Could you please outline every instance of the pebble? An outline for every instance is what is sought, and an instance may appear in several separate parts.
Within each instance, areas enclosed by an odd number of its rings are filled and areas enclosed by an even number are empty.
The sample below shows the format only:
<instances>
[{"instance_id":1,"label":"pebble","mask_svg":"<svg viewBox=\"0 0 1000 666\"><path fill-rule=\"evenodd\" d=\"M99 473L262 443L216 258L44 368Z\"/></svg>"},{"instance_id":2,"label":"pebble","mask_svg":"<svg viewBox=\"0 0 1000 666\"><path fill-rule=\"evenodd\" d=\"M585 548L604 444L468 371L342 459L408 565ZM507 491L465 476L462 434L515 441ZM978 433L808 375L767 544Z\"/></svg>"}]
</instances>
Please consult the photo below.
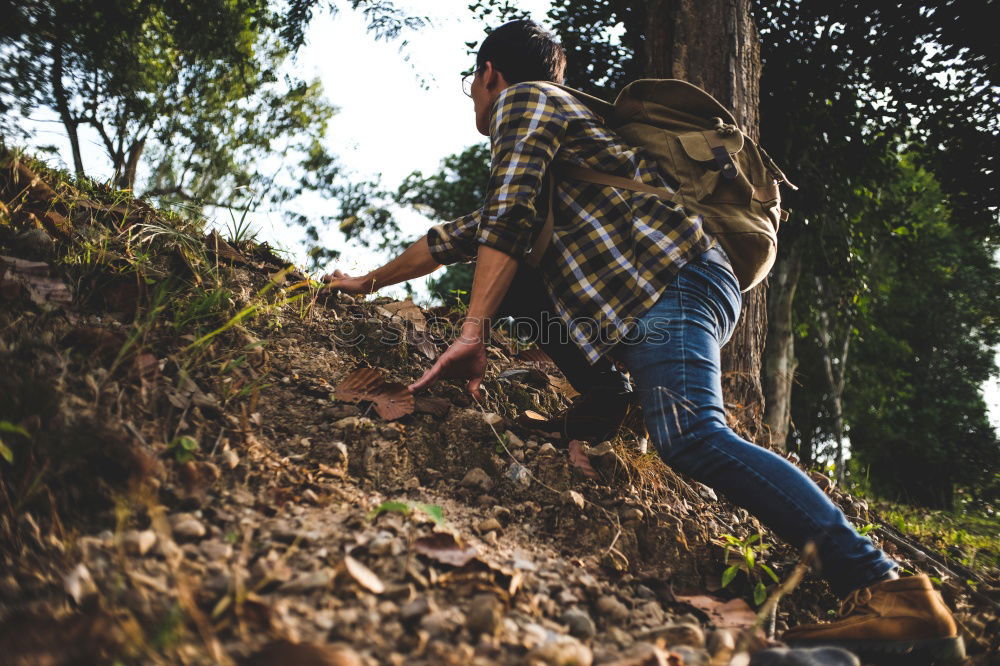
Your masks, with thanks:
<instances>
[{"instance_id":1,"label":"pebble","mask_svg":"<svg viewBox=\"0 0 1000 666\"><path fill-rule=\"evenodd\" d=\"M419 597L404 604L400 609L400 617L404 624L409 624L418 621L432 610L432 604L428 597Z\"/></svg>"},{"instance_id":2,"label":"pebble","mask_svg":"<svg viewBox=\"0 0 1000 666\"><path fill-rule=\"evenodd\" d=\"M528 487L531 482L531 478L529 470L523 465L517 462L512 462L505 473L506 478L521 486Z\"/></svg>"},{"instance_id":3,"label":"pebble","mask_svg":"<svg viewBox=\"0 0 1000 666\"><path fill-rule=\"evenodd\" d=\"M502 624L504 617L504 606L494 594L480 594L473 598L466 619L466 626L473 637L482 634L486 634L492 636L496 635Z\"/></svg>"},{"instance_id":4,"label":"pebble","mask_svg":"<svg viewBox=\"0 0 1000 666\"><path fill-rule=\"evenodd\" d=\"M554 640L539 646L529 652L525 662L531 666L590 666L593 662L593 655L590 649L574 638L567 636L560 636Z\"/></svg>"},{"instance_id":5,"label":"pebble","mask_svg":"<svg viewBox=\"0 0 1000 666\"><path fill-rule=\"evenodd\" d=\"M333 579L332 575L326 570L321 570L302 574L278 587L281 592L298 594L311 592L315 590L324 589L329 586Z\"/></svg>"},{"instance_id":6,"label":"pebble","mask_svg":"<svg viewBox=\"0 0 1000 666\"><path fill-rule=\"evenodd\" d=\"M640 521L643 517L643 513L640 509L636 508L631 508L624 510L621 514L621 520L624 522L629 522Z\"/></svg>"},{"instance_id":7,"label":"pebble","mask_svg":"<svg viewBox=\"0 0 1000 666\"><path fill-rule=\"evenodd\" d=\"M570 505L574 505L583 510L585 507L585 499L581 493L573 490L567 490L562 493L562 499L565 504Z\"/></svg>"},{"instance_id":8,"label":"pebble","mask_svg":"<svg viewBox=\"0 0 1000 666\"><path fill-rule=\"evenodd\" d=\"M476 467L469 470L462 479L460 483L463 487L478 488L484 490L488 490L493 486L493 481L482 468Z\"/></svg>"},{"instance_id":9,"label":"pebble","mask_svg":"<svg viewBox=\"0 0 1000 666\"><path fill-rule=\"evenodd\" d=\"M403 485L405 490L416 490L420 488L421 484L420 479L416 476L412 476L405 481Z\"/></svg>"},{"instance_id":10,"label":"pebble","mask_svg":"<svg viewBox=\"0 0 1000 666\"><path fill-rule=\"evenodd\" d=\"M213 561L228 560L231 556L233 552L233 548L230 544L217 540L204 541L200 546L200 551L208 560Z\"/></svg>"},{"instance_id":11,"label":"pebble","mask_svg":"<svg viewBox=\"0 0 1000 666\"><path fill-rule=\"evenodd\" d=\"M708 635L706 641L706 647L713 657L723 652L730 653L735 650L735 641L731 632L725 629L714 629Z\"/></svg>"},{"instance_id":12,"label":"pebble","mask_svg":"<svg viewBox=\"0 0 1000 666\"><path fill-rule=\"evenodd\" d=\"M510 510L506 507L498 505L493 505L492 510L493 516L503 524L507 524L510 522L512 515Z\"/></svg>"},{"instance_id":13,"label":"pebble","mask_svg":"<svg viewBox=\"0 0 1000 666\"><path fill-rule=\"evenodd\" d=\"M344 441L333 441L330 447L330 451L334 460L346 464L348 460L348 450Z\"/></svg>"},{"instance_id":14,"label":"pebble","mask_svg":"<svg viewBox=\"0 0 1000 666\"><path fill-rule=\"evenodd\" d=\"M596 607L597 613L616 623L625 621L629 614L628 608L614 596L608 595L601 597L597 602Z\"/></svg>"},{"instance_id":15,"label":"pebble","mask_svg":"<svg viewBox=\"0 0 1000 666\"><path fill-rule=\"evenodd\" d=\"M441 637L450 633L456 626L445 612L435 610L429 613L420 619L420 627L427 632L433 637Z\"/></svg>"},{"instance_id":16,"label":"pebble","mask_svg":"<svg viewBox=\"0 0 1000 666\"><path fill-rule=\"evenodd\" d=\"M619 627L613 625L607 632L607 636L614 642L623 647L629 647L635 642L633 637L630 634Z\"/></svg>"},{"instance_id":17,"label":"pebble","mask_svg":"<svg viewBox=\"0 0 1000 666\"><path fill-rule=\"evenodd\" d=\"M596 634L596 625L589 615L584 611L576 608L572 608L563 613L561 619L562 623L568 627L570 634L578 638L584 639L588 639L592 637Z\"/></svg>"},{"instance_id":18,"label":"pebble","mask_svg":"<svg viewBox=\"0 0 1000 666\"><path fill-rule=\"evenodd\" d=\"M123 542L126 552L132 555L145 556L156 542L157 538L155 532L151 530L130 530L123 535Z\"/></svg>"},{"instance_id":19,"label":"pebble","mask_svg":"<svg viewBox=\"0 0 1000 666\"><path fill-rule=\"evenodd\" d=\"M773 648L761 650L753 653L750 659L750 666L860 666L860 660L853 654L843 649L831 647L823 647L821 648L802 649L790 648Z\"/></svg>"},{"instance_id":20,"label":"pebble","mask_svg":"<svg viewBox=\"0 0 1000 666\"><path fill-rule=\"evenodd\" d=\"M479 521L476 525L476 529L478 533L483 534L490 532L498 531L502 529L502 526L496 518L489 518Z\"/></svg>"},{"instance_id":21,"label":"pebble","mask_svg":"<svg viewBox=\"0 0 1000 666\"><path fill-rule=\"evenodd\" d=\"M525 447L525 442L514 433L510 430L506 430L505 435L507 439L508 446L513 449L521 449Z\"/></svg>"},{"instance_id":22,"label":"pebble","mask_svg":"<svg viewBox=\"0 0 1000 666\"><path fill-rule=\"evenodd\" d=\"M681 658L681 663L685 666L707 666L712 659L706 650L686 645L669 646L669 650Z\"/></svg>"},{"instance_id":23,"label":"pebble","mask_svg":"<svg viewBox=\"0 0 1000 666\"><path fill-rule=\"evenodd\" d=\"M190 514L175 514L170 519L171 525L175 538L194 540L204 537L207 532L206 528L202 522Z\"/></svg>"},{"instance_id":24,"label":"pebble","mask_svg":"<svg viewBox=\"0 0 1000 666\"><path fill-rule=\"evenodd\" d=\"M379 557L391 554L392 552L395 539L391 533L384 531L377 534L367 545L368 552Z\"/></svg>"},{"instance_id":25,"label":"pebble","mask_svg":"<svg viewBox=\"0 0 1000 666\"><path fill-rule=\"evenodd\" d=\"M705 639L704 634L700 626L686 623L680 624L669 624L643 632L636 637L641 640L654 641L661 638L668 647L684 645L700 648L705 647Z\"/></svg>"},{"instance_id":26,"label":"pebble","mask_svg":"<svg viewBox=\"0 0 1000 666\"><path fill-rule=\"evenodd\" d=\"M539 448L538 455L556 455L557 451L556 447L550 442L546 442Z\"/></svg>"},{"instance_id":27,"label":"pebble","mask_svg":"<svg viewBox=\"0 0 1000 666\"><path fill-rule=\"evenodd\" d=\"M496 426L502 423L504 419L500 414L494 413L483 413L483 420L487 425Z\"/></svg>"},{"instance_id":28,"label":"pebble","mask_svg":"<svg viewBox=\"0 0 1000 666\"><path fill-rule=\"evenodd\" d=\"M83 563L80 563L68 573L64 576L63 583L65 592L79 605L85 600L98 592L97 587L89 570Z\"/></svg>"}]
</instances>

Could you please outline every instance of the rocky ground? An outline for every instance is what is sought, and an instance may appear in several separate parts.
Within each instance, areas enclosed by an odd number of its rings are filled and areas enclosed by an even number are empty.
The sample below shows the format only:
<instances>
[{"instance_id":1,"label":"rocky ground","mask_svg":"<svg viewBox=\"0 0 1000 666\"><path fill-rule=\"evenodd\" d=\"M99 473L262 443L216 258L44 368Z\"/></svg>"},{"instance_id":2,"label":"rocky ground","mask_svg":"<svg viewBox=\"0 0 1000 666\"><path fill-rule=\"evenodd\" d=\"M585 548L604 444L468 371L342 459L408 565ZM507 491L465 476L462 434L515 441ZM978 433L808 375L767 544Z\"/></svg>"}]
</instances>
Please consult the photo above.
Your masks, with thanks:
<instances>
[{"instance_id":1,"label":"rocky ground","mask_svg":"<svg viewBox=\"0 0 1000 666\"><path fill-rule=\"evenodd\" d=\"M0 467L0 662L18 664L136 663L367 664L671 664L786 663L763 649L790 624L826 618L837 602L812 573L780 602L773 618L752 611L754 582L772 583L758 566L740 571L723 590L727 542L760 534L769 548L752 550L784 580L800 559L740 509L670 472L645 446L637 414L610 442L570 442L519 426L514 417L528 409L550 414L569 402L571 391L555 368L500 334L492 345L484 403L472 403L457 383L444 381L413 401L400 386L415 380L444 348L459 313L378 299L327 298L265 247L233 241L99 188L72 185L38 165L7 153L0 180L0 437L11 454ZM883 527L871 536L912 569L932 573L960 617L973 661L984 663L997 656L996 572L973 572ZM858 526L879 522L864 503L826 485ZM357 384L359 367L379 370Z\"/></svg>"}]
</instances>

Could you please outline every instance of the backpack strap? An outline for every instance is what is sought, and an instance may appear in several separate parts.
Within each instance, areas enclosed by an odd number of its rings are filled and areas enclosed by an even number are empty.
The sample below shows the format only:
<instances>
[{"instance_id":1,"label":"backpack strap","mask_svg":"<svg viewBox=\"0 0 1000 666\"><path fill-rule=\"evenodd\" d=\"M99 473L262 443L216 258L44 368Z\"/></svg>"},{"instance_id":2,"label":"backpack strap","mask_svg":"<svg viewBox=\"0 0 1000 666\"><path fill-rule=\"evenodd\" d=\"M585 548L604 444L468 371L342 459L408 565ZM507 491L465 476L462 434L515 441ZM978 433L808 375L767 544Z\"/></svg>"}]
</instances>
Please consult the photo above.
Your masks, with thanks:
<instances>
[{"instance_id":1,"label":"backpack strap","mask_svg":"<svg viewBox=\"0 0 1000 666\"><path fill-rule=\"evenodd\" d=\"M554 225L555 180L557 176L616 188L653 194L668 202L673 202L676 194L664 188L659 188L640 181L610 174L589 168L566 164L552 164L548 174L548 210L546 220L528 255L524 259L525 263L536 269L552 238Z\"/></svg>"}]
</instances>

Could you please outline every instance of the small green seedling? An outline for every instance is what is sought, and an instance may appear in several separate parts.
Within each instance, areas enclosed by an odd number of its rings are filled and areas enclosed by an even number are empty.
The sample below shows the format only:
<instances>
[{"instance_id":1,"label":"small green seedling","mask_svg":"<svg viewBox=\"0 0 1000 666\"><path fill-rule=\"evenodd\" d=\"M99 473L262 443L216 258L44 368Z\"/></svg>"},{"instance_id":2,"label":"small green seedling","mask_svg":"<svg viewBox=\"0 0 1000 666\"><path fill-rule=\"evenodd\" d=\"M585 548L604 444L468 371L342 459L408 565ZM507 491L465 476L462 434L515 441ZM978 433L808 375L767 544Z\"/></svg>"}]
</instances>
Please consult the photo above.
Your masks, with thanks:
<instances>
[{"instance_id":1,"label":"small green seedling","mask_svg":"<svg viewBox=\"0 0 1000 666\"><path fill-rule=\"evenodd\" d=\"M881 526L869 523L861 527L857 528L857 531L860 536L867 537L874 530Z\"/></svg>"},{"instance_id":2,"label":"small green seedling","mask_svg":"<svg viewBox=\"0 0 1000 666\"><path fill-rule=\"evenodd\" d=\"M22 427L7 421L0 421L0 433L8 433L20 435L26 437L30 437L28 431ZM4 442L3 438L0 438L0 456L10 464L13 464L14 460L13 450Z\"/></svg>"},{"instance_id":3,"label":"small green seedling","mask_svg":"<svg viewBox=\"0 0 1000 666\"><path fill-rule=\"evenodd\" d=\"M760 605L767 599L767 588L763 580L765 574L775 583L781 582L775 572L758 558L771 546L762 542L760 534L755 534L745 539L740 539L726 533L723 537L723 545L726 551L725 562L728 566L723 573L721 581L722 587L728 586L735 578L740 571L744 572L747 579L753 586L753 597L756 605ZM730 566L730 560L734 558L738 560Z\"/></svg>"},{"instance_id":4,"label":"small green seedling","mask_svg":"<svg viewBox=\"0 0 1000 666\"><path fill-rule=\"evenodd\" d=\"M179 436L170 443L168 450L172 452L175 459L178 463L186 463L191 461L195 458L195 453L199 448L198 442L193 438L189 436Z\"/></svg>"},{"instance_id":5,"label":"small green seedling","mask_svg":"<svg viewBox=\"0 0 1000 666\"><path fill-rule=\"evenodd\" d=\"M371 521L383 513L390 512L396 512L408 516L415 510L419 510L428 516L437 525L443 525L445 521L443 510L440 506L422 503L409 503L401 501L385 501L367 514L366 519Z\"/></svg>"}]
</instances>

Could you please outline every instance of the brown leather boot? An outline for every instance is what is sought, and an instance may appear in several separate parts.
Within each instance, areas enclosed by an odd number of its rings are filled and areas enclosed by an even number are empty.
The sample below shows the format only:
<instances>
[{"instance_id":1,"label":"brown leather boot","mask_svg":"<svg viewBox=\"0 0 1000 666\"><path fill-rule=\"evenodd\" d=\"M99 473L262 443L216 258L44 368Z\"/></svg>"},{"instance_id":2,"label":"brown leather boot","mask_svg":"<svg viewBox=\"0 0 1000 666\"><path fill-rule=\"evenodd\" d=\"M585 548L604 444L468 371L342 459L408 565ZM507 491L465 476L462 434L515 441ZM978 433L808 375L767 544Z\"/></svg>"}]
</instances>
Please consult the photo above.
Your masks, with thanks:
<instances>
[{"instance_id":1,"label":"brown leather boot","mask_svg":"<svg viewBox=\"0 0 1000 666\"><path fill-rule=\"evenodd\" d=\"M790 629L783 636L784 641L794 647L834 646L844 648L858 655L865 664L954 664L965 658L964 644L951 613L926 575L921 575L886 581L853 591L842 603L840 611L842 619L830 623L806 625Z\"/></svg>"}]
</instances>

